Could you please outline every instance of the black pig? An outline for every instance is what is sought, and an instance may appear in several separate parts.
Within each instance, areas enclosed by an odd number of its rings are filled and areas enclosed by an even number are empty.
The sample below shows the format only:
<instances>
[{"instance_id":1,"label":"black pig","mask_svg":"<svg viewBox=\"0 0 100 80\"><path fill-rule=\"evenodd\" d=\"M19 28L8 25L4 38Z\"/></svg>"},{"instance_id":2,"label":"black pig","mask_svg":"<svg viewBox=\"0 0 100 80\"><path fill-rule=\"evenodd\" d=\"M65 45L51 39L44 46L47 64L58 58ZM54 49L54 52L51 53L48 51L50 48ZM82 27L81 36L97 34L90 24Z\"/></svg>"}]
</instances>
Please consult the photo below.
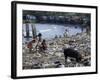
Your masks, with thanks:
<instances>
[{"instance_id":1,"label":"black pig","mask_svg":"<svg viewBox=\"0 0 100 80\"><path fill-rule=\"evenodd\" d=\"M65 50L64 48L64 52L65 62L66 64L67 57L71 57L76 59L76 62L81 62L82 58L82 56L79 52L75 50L70 48L66 48Z\"/></svg>"}]
</instances>

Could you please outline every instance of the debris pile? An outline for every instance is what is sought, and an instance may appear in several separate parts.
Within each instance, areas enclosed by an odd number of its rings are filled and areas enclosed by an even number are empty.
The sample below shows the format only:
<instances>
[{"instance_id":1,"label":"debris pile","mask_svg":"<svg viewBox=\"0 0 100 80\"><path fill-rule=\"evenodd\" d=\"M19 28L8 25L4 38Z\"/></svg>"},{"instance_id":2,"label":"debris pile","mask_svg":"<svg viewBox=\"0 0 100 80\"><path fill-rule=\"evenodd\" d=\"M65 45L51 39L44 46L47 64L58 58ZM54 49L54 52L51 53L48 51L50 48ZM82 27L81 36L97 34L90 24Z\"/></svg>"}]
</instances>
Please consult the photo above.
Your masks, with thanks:
<instances>
[{"instance_id":1,"label":"debris pile","mask_svg":"<svg viewBox=\"0 0 100 80\"><path fill-rule=\"evenodd\" d=\"M75 35L64 37L59 37L59 38L57 37L51 40L48 40L47 43L47 50L43 51L44 52L40 51L42 52L35 51L29 52L28 49L27 50L25 43L23 46L23 69L33 69L48 68L53 68L68 67L78 67L91 66L91 42L90 35L84 32L82 33L80 33ZM63 48L72 48L76 50L81 54L82 54L83 58L84 59L80 62L82 63L77 63L76 60L70 57L67 59L67 63L65 63L64 53L63 52Z\"/></svg>"}]
</instances>

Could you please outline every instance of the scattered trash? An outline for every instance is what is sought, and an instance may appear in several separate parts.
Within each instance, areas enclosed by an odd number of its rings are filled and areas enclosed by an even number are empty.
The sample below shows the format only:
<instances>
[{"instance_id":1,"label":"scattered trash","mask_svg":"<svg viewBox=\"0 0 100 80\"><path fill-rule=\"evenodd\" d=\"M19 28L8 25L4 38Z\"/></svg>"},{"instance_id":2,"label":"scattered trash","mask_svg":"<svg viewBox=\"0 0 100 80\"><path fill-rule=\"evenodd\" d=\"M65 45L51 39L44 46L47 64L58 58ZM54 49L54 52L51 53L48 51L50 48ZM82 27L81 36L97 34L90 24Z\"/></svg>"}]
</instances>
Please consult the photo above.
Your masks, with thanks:
<instances>
[{"instance_id":1,"label":"scattered trash","mask_svg":"<svg viewBox=\"0 0 100 80\"><path fill-rule=\"evenodd\" d=\"M48 68L53 68L68 67L75 67L90 66L91 64L91 42L90 35L89 35L84 32L83 33L79 33L75 35L71 36L61 37L63 36L59 37L55 38L56 39L46 41L47 45L47 49L43 52L42 51L40 52L36 51L38 52L34 52L34 51L29 54L29 52L27 48L26 49L26 44L23 45L23 69L33 69ZM65 61L64 55L63 51L63 48L73 48L73 49L78 51L79 53L83 55L83 61L79 63L74 59L70 57L70 59L69 57L66 64Z\"/></svg>"}]
</instances>

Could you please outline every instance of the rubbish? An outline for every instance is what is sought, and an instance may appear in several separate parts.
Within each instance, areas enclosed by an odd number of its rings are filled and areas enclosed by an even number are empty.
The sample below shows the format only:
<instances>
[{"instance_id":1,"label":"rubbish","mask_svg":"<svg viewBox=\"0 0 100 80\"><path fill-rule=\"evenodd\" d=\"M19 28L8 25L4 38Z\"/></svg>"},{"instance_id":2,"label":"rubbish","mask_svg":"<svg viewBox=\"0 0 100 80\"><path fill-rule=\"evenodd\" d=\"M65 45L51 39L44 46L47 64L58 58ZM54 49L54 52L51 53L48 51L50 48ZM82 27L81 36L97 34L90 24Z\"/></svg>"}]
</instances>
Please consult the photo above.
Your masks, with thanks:
<instances>
[{"instance_id":1,"label":"rubbish","mask_svg":"<svg viewBox=\"0 0 100 80\"><path fill-rule=\"evenodd\" d=\"M90 66L91 64L91 46L90 35L87 35L84 31L83 33L79 33L76 35L64 37L60 37L59 39L59 37L52 40L46 40L47 46L47 50L43 51L45 52L39 52L37 49L37 52L32 52L32 54L29 54L29 52L27 48L26 49L26 44L23 44L23 69L34 69L39 68L37 69L44 68L53 68L68 67L75 67ZM67 63L65 65L65 60L63 50L63 48L71 48L78 51L79 53L83 55L83 61L79 63L74 60L76 59L71 58L71 57L67 59Z\"/></svg>"}]
</instances>

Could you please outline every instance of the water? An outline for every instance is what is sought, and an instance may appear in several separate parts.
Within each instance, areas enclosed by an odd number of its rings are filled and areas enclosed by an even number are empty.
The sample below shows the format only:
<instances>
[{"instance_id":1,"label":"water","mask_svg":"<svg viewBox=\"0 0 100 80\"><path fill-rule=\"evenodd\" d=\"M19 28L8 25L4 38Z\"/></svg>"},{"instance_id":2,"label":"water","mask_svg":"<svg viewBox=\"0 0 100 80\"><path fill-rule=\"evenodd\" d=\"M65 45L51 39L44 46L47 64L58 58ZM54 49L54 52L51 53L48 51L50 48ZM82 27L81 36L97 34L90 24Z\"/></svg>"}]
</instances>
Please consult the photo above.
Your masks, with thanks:
<instances>
[{"instance_id":1,"label":"water","mask_svg":"<svg viewBox=\"0 0 100 80\"><path fill-rule=\"evenodd\" d=\"M42 33L42 37L45 39L50 39L55 37L55 35L59 36L63 36L63 35L65 32L67 28L67 34L68 36L75 35L78 33L81 33L82 31L82 28L80 28L80 25L69 25L71 24L67 25L63 25L51 24L34 24L34 25L36 28L37 34L40 33ZM23 24L23 35L26 36L26 29L25 31L26 27L26 26L27 25ZM31 24L29 24L29 33L31 37L32 35L32 31ZM86 30L84 29L83 29L84 32Z\"/></svg>"}]
</instances>

